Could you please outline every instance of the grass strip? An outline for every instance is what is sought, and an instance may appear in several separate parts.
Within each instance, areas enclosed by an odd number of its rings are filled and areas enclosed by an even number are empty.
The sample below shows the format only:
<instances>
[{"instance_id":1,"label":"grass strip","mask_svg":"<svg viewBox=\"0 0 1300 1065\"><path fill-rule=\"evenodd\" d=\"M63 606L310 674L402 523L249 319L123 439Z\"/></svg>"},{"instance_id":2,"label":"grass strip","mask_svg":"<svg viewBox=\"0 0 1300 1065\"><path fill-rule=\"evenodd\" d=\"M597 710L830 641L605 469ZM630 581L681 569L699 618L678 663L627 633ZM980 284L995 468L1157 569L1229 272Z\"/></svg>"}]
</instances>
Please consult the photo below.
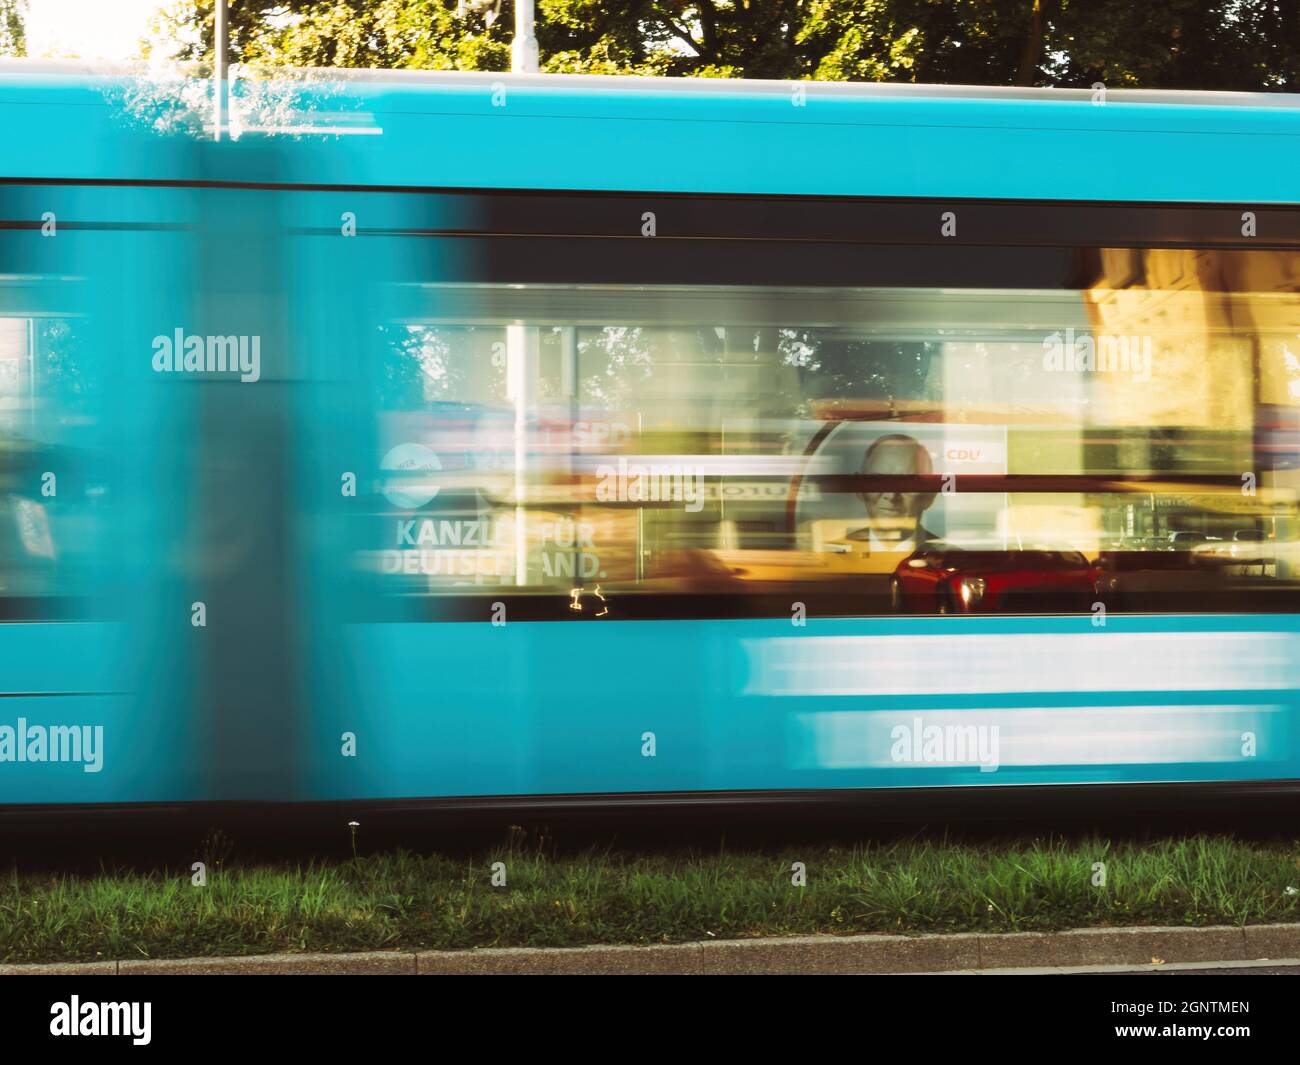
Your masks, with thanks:
<instances>
[{"instance_id":1,"label":"grass strip","mask_svg":"<svg viewBox=\"0 0 1300 1065\"><path fill-rule=\"evenodd\" d=\"M471 859L398 852L327 863L246 866L218 861L209 865L206 886L193 886L190 871L103 871L96 876L35 875L12 871L0 879L0 961L12 963L260 954L277 952L659 943L820 933L1012 932L1080 927L1241 925L1300 921L1300 843L1264 844L1199 836L1117 844L1103 839L1018 841L977 845L918 840L842 847L786 847L772 853L738 852L633 855L604 849L563 856L517 838ZM492 886L493 863L504 863L505 886ZM794 863L804 863L807 886L795 886Z\"/></svg>"}]
</instances>

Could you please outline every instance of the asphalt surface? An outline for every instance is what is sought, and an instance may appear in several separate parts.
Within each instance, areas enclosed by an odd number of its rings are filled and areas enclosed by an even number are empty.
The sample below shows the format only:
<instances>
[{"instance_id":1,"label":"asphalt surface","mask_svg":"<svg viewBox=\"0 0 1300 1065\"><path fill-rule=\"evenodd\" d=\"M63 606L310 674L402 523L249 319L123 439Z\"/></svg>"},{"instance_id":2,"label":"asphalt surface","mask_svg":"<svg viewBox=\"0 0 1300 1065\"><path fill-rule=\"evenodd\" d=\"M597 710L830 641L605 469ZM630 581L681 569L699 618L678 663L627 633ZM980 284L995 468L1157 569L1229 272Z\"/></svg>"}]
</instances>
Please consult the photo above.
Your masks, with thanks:
<instances>
[{"instance_id":1,"label":"asphalt surface","mask_svg":"<svg viewBox=\"0 0 1300 1065\"><path fill-rule=\"evenodd\" d=\"M1263 975L1300 975L1300 964L1292 965L1271 965L1251 967L1220 965L1216 966L1208 965L1189 969L1157 970L1146 969L1117 974L1122 975L1182 976L1209 975L1219 976L1228 975L1256 976Z\"/></svg>"},{"instance_id":2,"label":"asphalt surface","mask_svg":"<svg viewBox=\"0 0 1300 1065\"><path fill-rule=\"evenodd\" d=\"M1094 976L1228 976L1300 975L1300 958L1283 958L1274 960L1230 961L1214 962L1210 961L1132 966L1123 965L1051 966L994 969L953 970L925 975L1071 975Z\"/></svg>"}]
</instances>

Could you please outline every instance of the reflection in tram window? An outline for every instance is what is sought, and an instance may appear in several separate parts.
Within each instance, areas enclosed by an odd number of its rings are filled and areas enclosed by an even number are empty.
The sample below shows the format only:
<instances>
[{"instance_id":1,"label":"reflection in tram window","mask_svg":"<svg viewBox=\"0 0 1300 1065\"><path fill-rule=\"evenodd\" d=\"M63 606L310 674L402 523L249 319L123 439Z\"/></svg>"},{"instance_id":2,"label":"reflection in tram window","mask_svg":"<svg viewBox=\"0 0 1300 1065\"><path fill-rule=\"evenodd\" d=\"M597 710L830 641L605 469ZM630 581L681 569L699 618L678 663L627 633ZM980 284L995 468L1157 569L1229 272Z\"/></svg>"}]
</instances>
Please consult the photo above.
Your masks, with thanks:
<instances>
[{"instance_id":1,"label":"reflection in tram window","mask_svg":"<svg viewBox=\"0 0 1300 1065\"><path fill-rule=\"evenodd\" d=\"M86 594L91 576L90 556L96 547L98 512L106 492L93 473L95 465L86 443L87 429L93 425L99 400L99 378L88 364L82 338L73 321L58 317L0 317L0 602Z\"/></svg>"},{"instance_id":2,"label":"reflection in tram window","mask_svg":"<svg viewBox=\"0 0 1300 1065\"><path fill-rule=\"evenodd\" d=\"M1300 311L1296 257L1287 251L1079 250L1075 290L795 289L516 285L524 315L500 315L512 293L489 286L449 286L442 319L389 326L373 393L378 436L369 550L359 562L391 593L418 597L507 596L539 603L537 616L587 615L589 600L612 618L740 613L780 616L798 599L827 614L984 612L1196 611L1293 609L1300 587Z\"/></svg>"}]
</instances>

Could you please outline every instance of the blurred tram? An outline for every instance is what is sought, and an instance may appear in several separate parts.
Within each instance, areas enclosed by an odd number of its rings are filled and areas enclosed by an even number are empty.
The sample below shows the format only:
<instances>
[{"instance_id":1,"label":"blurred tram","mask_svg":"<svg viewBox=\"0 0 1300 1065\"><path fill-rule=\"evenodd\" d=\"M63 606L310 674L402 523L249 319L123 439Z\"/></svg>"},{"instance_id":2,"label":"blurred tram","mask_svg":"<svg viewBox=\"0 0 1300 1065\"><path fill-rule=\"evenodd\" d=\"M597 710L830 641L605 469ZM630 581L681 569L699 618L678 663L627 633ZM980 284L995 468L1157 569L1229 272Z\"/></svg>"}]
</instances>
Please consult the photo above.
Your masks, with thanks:
<instances>
[{"instance_id":1,"label":"blurred tram","mask_svg":"<svg viewBox=\"0 0 1300 1065\"><path fill-rule=\"evenodd\" d=\"M0 67L0 774L0 806L11 809L213 802L479 804L717 801L1076 786L1292 787L1300 778L1300 242L1300 98L1281 96L1016 90L478 74L309 73L218 86L204 78L13 63Z\"/></svg>"}]
</instances>

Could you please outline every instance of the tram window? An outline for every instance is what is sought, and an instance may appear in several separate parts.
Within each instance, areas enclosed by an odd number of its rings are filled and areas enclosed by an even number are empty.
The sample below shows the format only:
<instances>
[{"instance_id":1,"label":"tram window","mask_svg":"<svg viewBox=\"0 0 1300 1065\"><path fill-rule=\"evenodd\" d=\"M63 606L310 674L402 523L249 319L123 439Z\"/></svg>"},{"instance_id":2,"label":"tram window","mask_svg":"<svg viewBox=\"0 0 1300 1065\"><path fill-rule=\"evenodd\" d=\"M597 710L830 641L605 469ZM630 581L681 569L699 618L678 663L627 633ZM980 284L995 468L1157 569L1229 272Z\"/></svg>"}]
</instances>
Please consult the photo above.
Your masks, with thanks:
<instances>
[{"instance_id":1,"label":"tram window","mask_svg":"<svg viewBox=\"0 0 1300 1065\"><path fill-rule=\"evenodd\" d=\"M640 286L454 286L442 300L447 317L390 328L375 402L381 437L373 548L362 562L394 593L439 596L483 593L569 597L578 605L611 601L614 616L655 616L654 599L673 617L724 609L787 615L792 596L833 614L954 608L968 612L1089 611L1099 601L1119 608L1276 610L1300 593L1300 309L1292 251L1080 250L1081 280L1074 290L824 289ZM965 553L948 576L904 564L926 550ZM525 289L528 318L492 317Z\"/></svg>"},{"instance_id":2,"label":"tram window","mask_svg":"<svg viewBox=\"0 0 1300 1065\"><path fill-rule=\"evenodd\" d=\"M89 366L75 319L46 316L30 317L0 317L0 600L8 601L86 594L91 554L96 549L96 521L102 490L94 481L83 436L95 417L99 382Z\"/></svg>"}]
</instances>

